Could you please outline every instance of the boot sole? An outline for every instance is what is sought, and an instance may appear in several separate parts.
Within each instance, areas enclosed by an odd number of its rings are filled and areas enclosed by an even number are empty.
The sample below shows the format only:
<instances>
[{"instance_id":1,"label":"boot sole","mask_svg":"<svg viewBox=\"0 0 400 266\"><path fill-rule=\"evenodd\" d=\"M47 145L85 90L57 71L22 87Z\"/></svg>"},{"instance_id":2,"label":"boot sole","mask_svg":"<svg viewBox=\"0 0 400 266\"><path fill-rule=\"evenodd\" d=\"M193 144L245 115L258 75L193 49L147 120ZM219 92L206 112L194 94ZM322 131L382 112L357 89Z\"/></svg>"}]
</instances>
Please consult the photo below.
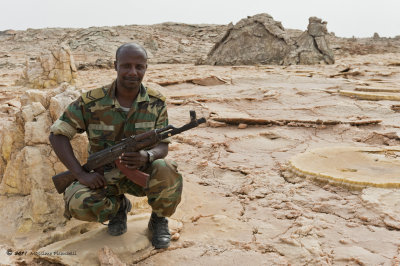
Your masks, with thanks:
<instances>
[{"instance_id":1,"label":"boot sole","mask_svg":"<svg viewBox=\"0 0 400 266\"><path fill-rule=\"evenodd\" d=\"M113 233L108 230L107 231L108 234L112 236L119 236L127 232L127 229L123 230L122 232L118 233Z\"/></svg>"},{"instance_id":2,"label":"boot sole","mask_svg":"<svg viewBox=\"0 0 400 266\"><path fill-rule=\"evenodd\" d=\"M170 245L170 241L168 244L160 245L156 245L153 241L152 239L153 235L153 231L148 228L148 237L155 249L164 249L169 247Z\"/></svg>"},{"instance_id":3,"label":"boot sole","mask_svg":"<svg viewBox=\"0 0 400 266\"><path fill-rule=\"evenodd\" d=\"M158 246L153 244L152 242L152 246L153 245L155 249L165 249L169 247L170 245L171 244L165 245L158 245Z\"/></svg>"}]
</instances>

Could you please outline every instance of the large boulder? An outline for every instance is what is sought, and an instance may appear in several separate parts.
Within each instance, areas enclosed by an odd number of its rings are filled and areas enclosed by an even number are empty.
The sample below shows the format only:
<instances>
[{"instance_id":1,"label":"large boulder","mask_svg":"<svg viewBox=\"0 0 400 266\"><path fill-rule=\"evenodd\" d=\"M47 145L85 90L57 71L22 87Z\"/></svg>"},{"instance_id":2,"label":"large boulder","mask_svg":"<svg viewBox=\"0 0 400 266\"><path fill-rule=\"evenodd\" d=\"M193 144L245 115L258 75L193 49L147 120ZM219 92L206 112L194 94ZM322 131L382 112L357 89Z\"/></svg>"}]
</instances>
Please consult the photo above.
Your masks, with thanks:
<instances>
[{"instance_id":1,"label":"large boulder","mask_svg":"<svg viewBox=\"0 0 400 266\"><path fill-rule=\"evenodd\" d=\"M71 84L75 84L75 80L77 75L77 71L73 57L69 47L67 44L62 43L60 46L53 46L50 50L42 52L40 56L26 61L25 70L16 84L23 85L37 89L49 88L53 88L64 82Z\"/></svg>"},{"instance_id":2,"label":"large boulder","mask_svg":"<svg viewBox=\"0 0 400 266\"><path fill-rule=\"evenodd\" d=\"M280 65L301 64L320 64L318 63L330 64L334 63L333 53L330 49L324 35L328 34L326 26L327 23L316 17L310 17L309 22L308 29L297 38L291 36L283 27L281 23L276 21L269 15L264 13L249 17L241 20L235 25L230 24L229 28L221 40L217 42L208 54L207 58L198 60L197 64L222 65L243 65L266 64Z\"/></svg>"},{"instance_id":3,"label":"large boulder","mask_svg":"<svg viewBox=\"0 0 400 266\"><path fill-rule=\"evenodd\" d=\"M269 14L260 14L241 20L235 25L230 24L228 29L222 39L218 41L209 53L206 60L198 63L213 65L240 65L263 64L282 64L283 60L290 50L293 43L285 31L281 23L276 21Z\"/></svg>"}]
</instances>

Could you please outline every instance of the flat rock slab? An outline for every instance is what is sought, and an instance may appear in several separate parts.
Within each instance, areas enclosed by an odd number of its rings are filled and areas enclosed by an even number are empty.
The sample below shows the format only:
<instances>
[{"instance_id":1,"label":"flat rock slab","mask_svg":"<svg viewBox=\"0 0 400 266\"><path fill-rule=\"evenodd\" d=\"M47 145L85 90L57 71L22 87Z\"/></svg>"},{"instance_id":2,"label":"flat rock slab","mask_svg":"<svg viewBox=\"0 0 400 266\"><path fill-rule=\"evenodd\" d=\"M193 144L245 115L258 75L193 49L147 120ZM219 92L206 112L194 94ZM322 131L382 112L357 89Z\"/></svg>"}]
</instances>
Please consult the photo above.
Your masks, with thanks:
<instances>
[{"instance_id":1,"label":"flat rock slab","mask_svg":"<svg viewBox=\"0 0 400 266\"><path fill-rule=\"evenodd\" d=\"M146 248L150 248L151 244L148 235L147 224L150 216L147 213L142 215L128 216L128 231L124 234L120 236L112 236L107 233L107 227L105 226L88 232L69 239L57 242L42 248L38 251L38 255L42 257L54 260L55 259L67 265L96 265L100 263L98 258L99 250L103 249L105 246L110 248L116 256L122 258L128 255L131 256L135 253ZM169 226L171 231L175 230L179 226L179 222L169 219Z\"/></svg>"},{"instance_id":2,"label":"flat rock slab","mask_svg":"<svg viewBox=\"0 0 400 266\"><path fill-rule=\"evenodd\" d=\"M335 183L342 183L355 186L371 186L389 188L400 188L400 178L398 173L400 172L400 161L397 157L400 153L400 147L381 148L371 147L355 147L349 146L347 147L327 147L310 150L296 156L290 160L289 167L296 173L313 179L326 180Z\"/></svg>"},{"instance_id":3,"label":"flat rock slab","mask_svg":"<svg viewBox=\"0 0 400 266\"><path fill-rule=\"evenodd\" d=\"M344 96L354 97L359 99L368 100L376 100L374 101L383 100L400 101L400 94L395 92L375 92L357 91L341 90L339 93Z\"/></svg>"},{"instance_id":4,"label":"flat rock slab","mask_svg":"<svg viewBox=\"0 0 400 266\"><path fill-rule=\"evenodd\" d=\"M393 93L400 93L400 89L396 88L386 88L368 87L357 87L356 86L355 91L370 92L376 92Z\"/></svg>"}]
</instances>

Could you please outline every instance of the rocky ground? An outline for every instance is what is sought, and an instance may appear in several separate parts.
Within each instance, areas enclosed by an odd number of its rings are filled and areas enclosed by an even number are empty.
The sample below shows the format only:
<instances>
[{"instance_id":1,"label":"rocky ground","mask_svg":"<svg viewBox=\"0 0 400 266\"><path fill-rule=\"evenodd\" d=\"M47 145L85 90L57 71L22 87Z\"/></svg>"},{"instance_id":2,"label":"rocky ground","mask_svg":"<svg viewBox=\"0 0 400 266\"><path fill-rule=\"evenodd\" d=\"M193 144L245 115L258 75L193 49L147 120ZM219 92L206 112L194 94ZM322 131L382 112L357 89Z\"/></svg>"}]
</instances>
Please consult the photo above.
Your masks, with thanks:
<instances>
[{"instance_id":1,"label":"rocky ground","mask_svg":"<svg viewBox=\"0 0 400 266\"><path fill-rule=\"evenodd\" d=\"M193 58L183 64L150 64L145 82L167 95L170 121L175 127L187 123L190 110L195 110L198 116L207 117L208 123L173 138L168 157L178 162L185 181L183 201L170 221L175 240L167 250L156 251L151 246L145 233L149 210L144 200L133 199L135 208L129 216L128 233L120 237L109 237L105 231L105 226L92 223L59 220L53 223L32 216L37 225L26 226L24 214L18 213L18 202L33 196L22 192L15 193L8 187L8 194L2 191L0 205L4 212L0 234L1 246L0 260L2 264L39 265L59 264L76 265L132 265L243 265L400 265L400 193L397 182L393 188L349 186L340 182L317 181L297 174L288 164L295 156L317 148L330 147L334 150L338 146L373 147L395 160L387 168L397 169L398 146L400 146L398 109L400 73L400 54L395 43L388 49L380 51L386 45L377 40L372 53L356 54L349 52L355 47L342 45L348 41L363 45L364 40L341 40L333 45L336 54L335 65L297 66L194 66L194 57L204 56L204 51L194 54L184 53L174 58ZM23 100L29 88L14 85L22 70L22 60L11 61L23 56L27 48L19 44L14 49L2 51L2 60L8 60L0 70L0 115L2 132L13 130L6 125L12 125L25 105ZM87 60L89 64L77 71L76 90L88 90L112 81L116 72L107 68L93 67L93 60ZM49 188L46 192L56 205L54 213L59 215L63 208L61 196ZM192 32L217 34L206 39L217 38L221 33L213 29L200 27ZM373 161L357 162L354 168L369 167L373 172L375 168ZM1 174L5 172L5 142L3 138ZM48 144L25 140L26 146L35 145L48 149ZM188 40L187 49L195 49L194 41ZM174 63L169 59L161 59L157 62ZM114 28L101 30L113 34ZM72 253L58 255L54 251ZM168 49L176 47L174 41ZM5 254L9 248L13 255ZM3 33L2 38L11 34ZM29 32L13 35L21 36Z\"/></svg>"}]
</instances>

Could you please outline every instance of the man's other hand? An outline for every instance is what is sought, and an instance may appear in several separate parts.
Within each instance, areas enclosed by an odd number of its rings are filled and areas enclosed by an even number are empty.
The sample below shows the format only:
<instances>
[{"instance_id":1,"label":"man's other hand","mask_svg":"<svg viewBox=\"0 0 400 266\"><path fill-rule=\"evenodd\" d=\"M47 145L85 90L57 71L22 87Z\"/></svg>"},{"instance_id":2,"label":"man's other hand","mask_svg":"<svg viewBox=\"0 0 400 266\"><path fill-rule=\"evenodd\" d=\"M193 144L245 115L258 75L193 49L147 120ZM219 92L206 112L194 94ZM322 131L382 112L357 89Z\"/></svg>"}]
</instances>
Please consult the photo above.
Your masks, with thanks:
<instances>
[{"instance_id":1,"label":"man's other hand","mask_svg":"<svg viewBox=\"0 0 400 266\"><path fill-rule=\"evenodd\" d=\"M82 184L92 189L96 189L100 188L105 187L107 183L105 177L102 175L96 172L92 172L90 173L86 172L82 172L79 176L78 181Z\"/></svg>"}]
</instances>

